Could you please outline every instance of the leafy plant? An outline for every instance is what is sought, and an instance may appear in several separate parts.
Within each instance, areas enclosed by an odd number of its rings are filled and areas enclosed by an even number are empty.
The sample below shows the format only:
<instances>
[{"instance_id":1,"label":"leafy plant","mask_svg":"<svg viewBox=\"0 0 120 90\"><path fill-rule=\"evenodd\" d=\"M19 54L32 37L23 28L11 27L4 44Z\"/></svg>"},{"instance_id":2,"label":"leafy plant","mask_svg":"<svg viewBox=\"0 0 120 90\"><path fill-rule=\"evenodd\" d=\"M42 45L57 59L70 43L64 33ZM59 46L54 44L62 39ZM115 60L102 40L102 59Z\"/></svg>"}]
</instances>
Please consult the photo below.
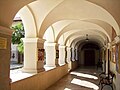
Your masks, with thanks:
<instances>
[{"instance_id":1,"label":"leafy plant","mask_svg":"<svg viewBox=\"0 0 120 90\"><path fill-rule=\"evenodd\" d=\"M14 30L15 30L12 35L12 42L13 44L17 44L21 43L21 40L20 39L24 37L24 28L22 23L19 23L11 28Z\"/></svg>"},{"instance_id":2,"label":"leafy plant","mask_svg":"<svg viewBox=\"0 0 120 90\"><path fill-rule=\"evenodd\" d=\"M24 48L23 41L21 39L21 43L18 44L18 50L21 54L24 53Z\"/></svg>"},{"instance_id":3,"label":"leafy plant","mask_svg":"<svg viewBox=\"0 0 120 90\"><path fill-rule=\"evenodd\" d=\"M14 44L18 44L18 50L21 54L22 53L24 52L23 41L20 39L23 38L25 36L24 32L24 28L22 23L19 23L12 27L13 30L15 30L12 35L12 43Z\"/></svg>"}]
</instances>

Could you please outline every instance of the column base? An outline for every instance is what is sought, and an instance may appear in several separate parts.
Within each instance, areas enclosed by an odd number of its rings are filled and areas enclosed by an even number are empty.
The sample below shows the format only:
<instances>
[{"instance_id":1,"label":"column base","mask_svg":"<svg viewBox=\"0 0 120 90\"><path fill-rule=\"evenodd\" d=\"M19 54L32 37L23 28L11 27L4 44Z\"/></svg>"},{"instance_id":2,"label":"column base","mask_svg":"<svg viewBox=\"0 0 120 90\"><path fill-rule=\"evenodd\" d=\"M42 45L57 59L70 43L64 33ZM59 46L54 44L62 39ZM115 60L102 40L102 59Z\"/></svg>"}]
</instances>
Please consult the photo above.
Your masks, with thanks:
<instances>
[{"instance_id":1,"label":"column base","mask_svg":"<svg viewBox=\"0 0 120 90\"><path fill-rule=\"evenodd\" d=\"M62 63L64 64L59 64L59 66L62 66L66 64L67 63Z\"/></svg>"},{"instance_id":2,"label":"column base","mask_svg":"<svg viewBox=\"0 0 120 90\"><path fill-rule=\"evenodd\" d=\"M31 73L37 73L45 71L45 69L44 68L38 69L26 68L22 68L22 72Z\"/></svg>"},{"instance_id":3,"label":"column base","mask_svg":"<svg viewBox=\"0 0 120 90\"><path fill-rule=\"evenodd\" d=\"M44 65L43 61L37 61L36 64L37 62L36 68L29 67L25 68L27 67L24 67L22 69L23 72L34 73L38 73L44 71L45 71L44 66Z\"/></svg>"},{"instance_id":4,"label":"column base","mask_svg":"<svg viewBox=\"0 0 120 90\"><path fill-rule=\"evenodd\" d=\"M56 68L56 65L50 65L52 66L48 65L46 65L44 66L45 70L46 71Z\"/></svg>"},{"instance_id":5,"label":"column base","mask_svg":"<svg viewBox=\"0 0 120 90\"><path fill-rule=\"evenodd\" d=\"M68 64L67 59L65 59L65 64Z\"/></svg>"}]
</instances>

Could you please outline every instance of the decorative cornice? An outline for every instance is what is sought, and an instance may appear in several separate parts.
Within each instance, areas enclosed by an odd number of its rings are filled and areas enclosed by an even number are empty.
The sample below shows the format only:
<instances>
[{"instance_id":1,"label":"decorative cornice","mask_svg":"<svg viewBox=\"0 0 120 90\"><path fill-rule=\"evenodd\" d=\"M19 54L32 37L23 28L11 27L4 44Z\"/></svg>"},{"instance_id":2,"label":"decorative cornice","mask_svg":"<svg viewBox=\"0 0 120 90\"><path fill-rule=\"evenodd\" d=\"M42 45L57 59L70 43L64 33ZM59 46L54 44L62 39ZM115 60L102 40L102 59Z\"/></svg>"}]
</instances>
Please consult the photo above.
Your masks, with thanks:
<instances>
[{"instance_id":1,"label":"decorative cornice","mask_svg":"<svg viewBox=\"0 0 120 90\"><path fill-rule=\"evenodd\" d=\"M32 43L39 42L40 43L44 43L46 41L44 39L38 38L22 38L23 42Z\"/></svg>"},{"instance_id":2,"label":"decorative cornice","mask_svg":"<svg viewBox=\"0 0 120 90\"><path fill-rule=\"evenodd\" d=\"M45 46L56 46L57 43L51 42L53 43L49 42L46 42L45 40L45 44L44 42Z\"/></svg>"}]
</instances>

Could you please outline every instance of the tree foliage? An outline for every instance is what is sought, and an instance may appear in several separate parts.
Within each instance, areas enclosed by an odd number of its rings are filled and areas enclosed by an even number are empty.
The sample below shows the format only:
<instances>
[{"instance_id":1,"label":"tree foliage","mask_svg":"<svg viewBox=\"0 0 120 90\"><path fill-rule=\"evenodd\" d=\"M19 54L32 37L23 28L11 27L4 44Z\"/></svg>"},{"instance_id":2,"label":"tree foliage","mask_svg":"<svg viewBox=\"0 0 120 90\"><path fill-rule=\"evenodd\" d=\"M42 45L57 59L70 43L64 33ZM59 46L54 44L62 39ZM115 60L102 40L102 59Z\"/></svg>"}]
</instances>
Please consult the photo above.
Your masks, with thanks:
<instances>
[{"instance_id":1,"label":"tree foliage","mask_svg":"<svg viewBox=\"0 0 120 90\"><path fill-rule=\"evenodd\" d=\"M25 35L24 32L24 28L22 23L19 23L12 27L12 28L14 31L12 35L12 43L14 44L18 44L18 50L21 54L22 53L24 52L23 41L21 39L22 37L23 39Z\"/></svg>"},{"instance_id":2,"label":"tree foliage","mask_svg":"<svg viewBox=\"0 0 120 90\"><path fill-rule=\"evenodd\" d=\"M21 40L20 39L24 37L24 28L22 23L18 23L18 24L12 27L12 28L14 31L12 35L12 42L13 44L17 44L21 43Z\"/></svg>"}]
</instances>

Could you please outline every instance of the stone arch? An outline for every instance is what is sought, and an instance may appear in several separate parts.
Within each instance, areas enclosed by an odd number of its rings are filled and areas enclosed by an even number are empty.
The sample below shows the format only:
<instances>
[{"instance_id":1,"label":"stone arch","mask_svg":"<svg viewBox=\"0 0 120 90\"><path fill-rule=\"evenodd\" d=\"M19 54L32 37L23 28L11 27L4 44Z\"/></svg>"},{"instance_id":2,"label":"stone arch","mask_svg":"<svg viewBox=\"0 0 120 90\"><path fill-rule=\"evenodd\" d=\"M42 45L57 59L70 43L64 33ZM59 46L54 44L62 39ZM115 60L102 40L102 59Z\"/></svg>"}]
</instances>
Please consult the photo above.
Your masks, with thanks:
<instances>
[{"instance_id":1,"label":"stone arch","mask_svg":"<svg viewBox=\"0 0 120 90\"><path fill-rule=\"evenodd\" d=\"M96 24L87 22L77 21L75 22L73 22L68 25L62 29L59 33L56 38L56 42L58 42L58 40L62 34L68 31L69 31L73 30L73 33L75 28L76 29L80 29L80 31L86 29L90 29L93 30L91 29L98 31L96 32L101 32L105 33L111 43L111 39L110 35L111 37L110 33L109 33L111 29L109 31L109 32L108 32L101 27ZM108 29L110 28L105 28Z\"/></svg>"},{"instance_id":2,"label":"stone arch","mask_svg":"<svg viewBox=\"0 0 120 90\"><path fill-rule=\"evenodd\" d=\"M46 42L54 42L55 40L55 32L53 27L51 25L46 31L44 35L44 39L46 39Z\"/></svg>"},{"instance_id":3,"label":"stone arch","mask_svg":"<svg viewBox=\"0 0 120 90\"><path fill-rule=\"evenodd\" d=\"M61 36L58 42L64 44L66 44L70 37L73 36L78 35L79 36L83 36L80 38L85 39L86 38L85 34L86 36L86 31L88 35L89 34L90 35L96 34L93 36L97 35L103 38L103 42L106 38L106 35L105 34L101 32L97 32L96 30L85 30L81 31L79 30L75 30L71 32L70 31L65 33L64 34L64 38L63 40ZM93 34L91 34L91 33L92 33ZM96 36L96 38L97 38L97 37Z\"/></svg>"},{"instance_id":4,"label":"stone arch","mask_svg":"<svg viewBox=\"0 0 120 90\"><path fill-rule=\"evenodd\" d=\"M63 2L58 6L51 11L44 20L42 24L41 29L39 33L39 34L42 33L40 34L44 33L44 32L48 26L58 21L67 19L72 20L84 20L95 19L103 21L111 25L116 30L117 34L120 34L119 27L117 23L113 17L109 12L102 8L101 7L89 2L84 0L80 1L73 2L75 1L72 0L67 0ZM75 10L74 11L75 7L77 10L78 6L80 10L79 11ZM71 7L72 4L72 8L67 8L70 7ZM62 7L64 7L64 11L63 9ZM89 10L92 9L92 11ZM75 16L77 17L72 17ZM84 10L84 14L83 12ZM79 2L81 3L78 3Z\"/></svg>"},{"instance_id":5,"label":"stone arch","mask_svg":"<svg viewBox=\"0 0 120 90\"><path fill-rule=\"evenodd\" d=\"M71 47L73 46L77 47L75 46L80 46L77 44L85 42L85 40L83 40L79 37L81 36L78 36L76 37L72 40L71 41L69 44ZM104 42L101 41L97 39L97 41L93 40L91 41L94 42L98 42L96 43L100 44L101 47L104 46Z\"/></svg>"},{"instance_id":6,"label":"stone arch","mask_svg":"<svg viewBox=\"0 0 120 90\"><path fill-rule=\"evenodd\" d=\"M69 38L70 42L65 44L68 46L72 46L72 44L75 45L78 41L83 42L85 42L85 38L86 39L85 37L83 41L83 36L77 35L73 35ZM101 43L101 45L103 45L104 39L97 35L94 36L89 40L92 41L93 41ZM97 36L97 39L96 37ZM103 41L103 42L102 43L102 41Z\"/></svg>"},{"instance_id":7,"label":"stone arch","mask_svg":"<svg viewBox=\"0 0 120 90\"><path fill-rule=\"evenodd\" d=\"M27 5L23 7L18 13L20 16L24 25L25 31L25 36L26 38L30 38L37 37L37 35L38 37L36 24L35 21L36 23L34 15L29 7L29 5L28 7Z\"/></svg>"},{"instance_id":8,"label":"stone arch","mask_svg":"<svg viewBox=\"0 0 120 90\"><path fill-rule=\"evenodd\" d=\"M21 8L30 3L36 1L34 0L25 0L24 2L21 0L16 1L12 0L14 1L8 0L9 1L2 0L0 4L1 8L0 7L0 12L2 12L0 16L1 16L0 19L1 23L0 21L0 25L5 27L10 28L11 25L13 21L13 19L16 14ZM7 20L6 18L7 16ZM17 3L19 4L16 4Z\"/></svg>"}]
</instances>

